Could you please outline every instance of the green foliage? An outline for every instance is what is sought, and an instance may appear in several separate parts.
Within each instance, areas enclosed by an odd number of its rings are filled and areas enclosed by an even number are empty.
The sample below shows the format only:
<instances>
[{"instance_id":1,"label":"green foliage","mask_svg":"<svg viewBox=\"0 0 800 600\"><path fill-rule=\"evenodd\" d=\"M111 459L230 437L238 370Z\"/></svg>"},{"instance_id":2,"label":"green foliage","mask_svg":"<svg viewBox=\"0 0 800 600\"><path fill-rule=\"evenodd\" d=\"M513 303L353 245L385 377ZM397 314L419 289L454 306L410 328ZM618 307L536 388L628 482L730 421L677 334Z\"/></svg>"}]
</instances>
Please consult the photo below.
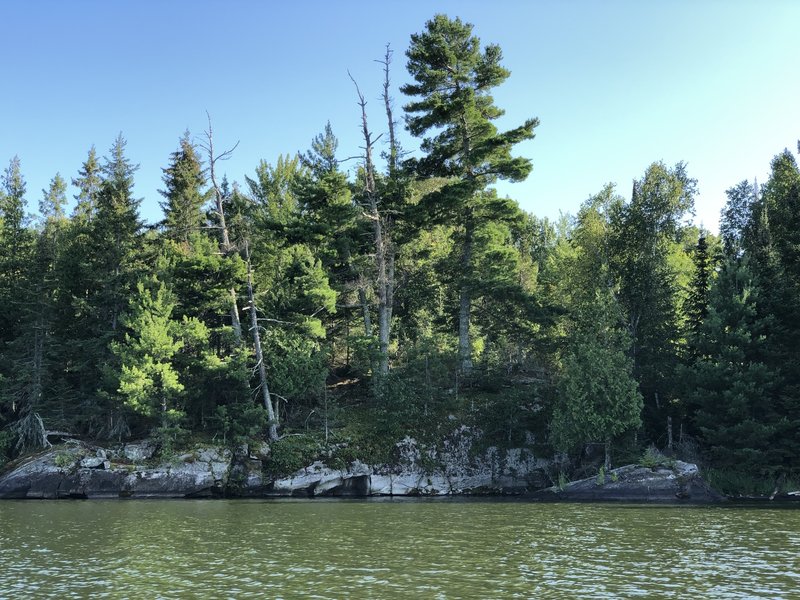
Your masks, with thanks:
<instances>
[{"instance_id":1,"label":"green foliage","mask_svg":"<svg viewBox=\"0 0 800 600\"><path fill-rule=\"evenodd\" d=\"M631 201L612 210L610 222L611 271L619 280L618 297L632 342L631 351L634 373L645 402L644 419L645 430L649 436L659 435L678 393L678 383L675 376L679 356L680 320L678 311L680 292L679 274L671 257L681 236L683 218L692 210L697 181L688 177L683 162L670 169L662 163L652 163L641 179L634 182Z\"/></svg>"},{"instance_id":2,"label":"green foliage","mask_svg":"<svg viewBox=\"0 0 800 600\"><path fill-rule=\"evenodd\" d=\"M760 290L746 260L729 259L723 265L711 294L708 317L700 331L698 350L701 357L687 375L688 398L696 409L695 421L704 443L707 457L719 468L731 468L744 465L757 471L765 468L775 432L773 409L775 399L774 390L779 381L777 375L766 363L766 346L769 321L759 316Z\"/></svg>"},{"instance_id":3,"label":"green foliage","mask_svg":"<svg viewBox=\"0 0 800 600\"><path fill-rule=\"evenodd\" d=\"M221 435L223 443L234 449L245 445L252 446L261 442L268 420L266 411L262 405L244 401L224 405L220 405L215 408L214 413L209 419L212 423L211 430L215 435Z\"/></svg>"},{"instance_id":4,"label":"green foliage","mask_svg":"<svg viewBox=\"0 0 800 600\"><path fill-rule=\"evenodd\" d=\"M183 413L174 406L185 388L171 362L183 344L178 337L177 325L171 318L174 302L170 292L154 277L146 288L144 281L137 284L138 294L131 299L127 313L120 320L129 332L125 334L124 343L112 343L112 350L120 361L119 385L118 390L126 406L136 413L152 418L161 412L171 424L175 416Z\"/></svg>"},{"instance_id":5,"label":"green foliage","mask_svg":"<svg viewBox=\"0 0 800 600\"><path fill-rule=\"evenodd\" d=\"M264 471L275 478L289 475L304 467L309 465L319 458L324 448L316 436L305 434L289 434L270 444L270 451L267 459L264 463Z\"/></svg>"},{"instance_id":6,"label":"green foliage","mask_svg":"<svg viewBox=\"0 0 800 600\"><path fill-rule=\"evenodd\" d=\"M170 166L164 170L163 180L166 189L159 192L167 199L161 205L165 215L164 225L167 237L188 244L191 234L198 231L204 218L202 208L208 197L201 189L205 184L202 167L195 148L190 141L188 130L179 141L180 149L172 153Z\"/></svg>"},{"instance_id":7,"label":"green foliage","mask_svg":"<svg viewBox=\"0 0 800 600\"><path fill-rule=\"evenodd\" d=\"M600 289L593 303L579 307L575 316L577 322L567 338L567 349L563 359L563 371L557 385L557 396L551 423L551 437L557 449L567 450L576 445L591 442L608 442L628 430L639 426L642 406L642 398L632 374L631 360L626 353L630 343L627 333L618 328L618 308L611 293Z\"/></svg>"},{"instance_id":8,"label":"green foliage","mask_svg":"<svg viewBox=\"0 0 800 600\"><path fill-rule=\"evenodd\" d=\"M459 352L462 370L466 373L472 369L470 329L472 303L483 287L474 285L479 273L473 258L483 241L477 234L486 222L500 223L518 218L519 212L511 201L486 192L486 187L498 179L522 182L532 170L531 160L521 157L512 157L511 152L516 144L533 138L538 119L530 119L520 126L505 132L499 132L493 122L504 113L496 106L490 92L511 74L501 66L502 53L498 45L489 44L481 51L480 39L473 35L471 24L439 14L426 23L425 32L411 36L407 67L414 82L402 86L401 91L413 99L404 107L407 127L413 136L423 137L421 147L426 156L413 163L417 177L445 177L444 184L424 195L415 211L428 222L448 224L456 228L458 256L451 264L454 271L451 280L458 292ZM491 253L502 253L502 246L494 246Z\"/></svg>"},{"instance_id":9,"label":"green foliage","mask_svg":"<svg viewBox=\"0 0 800 600\"><path fill-rule=\"evenodd\" d=\"M800 487L796 482L777 481L775 477L768 474L755 473L747 470L728 468L729 469L707 468L702 475L713 489L730 496L769 496L776 492L796 491Z\"/></svg>"},{"instance_id":10,"label":"green foliage","mask_svg":"<svg viewBox=\"0 0 800 600\"><path fill-rule=\"evenodd\" d=\"M639 460L640 465L647 468L654 469L661 467L673 468L675 463L674 459L665 455L654 446L651 445L647 447Z\"/></svg>"},{"instance_id":11,"label":"green foliage","mask_svg":"<svg viewBox=\"0 0 800 600\"><path fill-rule=\"evenodd\" d=\"M482 45L469 23L438 14L410 39L405 114L408 131L422 142L418 157L398 164L397 147L388 149L386 172L376 175L377 214L366 210L364 170L347 173L338 159L339 143L329 124L302 155L280 155L274 165L262 160L241 187L224 181L220 191L232 244L220 250L215 228L223 216L202 210L208 195L202 162L186 133L163 169L165 221L146 230L139 217L132 164L120 134L104 159L91 149L72 181L77 193L73 215L65 217L66 181L57 173L41 196L39 220L28 219L25 179L17 156L0 176L0 432L0 462L43 443L45 427L87 436L157 435L166 453L184 444L188 435L214 436L233 446L260 443L268 424L253 374L254 357L233 325L251 307L242 300L249 261L269 387L284 429L305 433L277 441L270 469L285 474L321 456L341 467L358 458L378 463L396 460L397 442L407 435L432 448L461 423L484 431L484 443L507 448L535 443L540 453L590 442L615 443L615 452L641 452L640 441L662 443L667 417L699 444L698 453L729 489L757 489L757 481L792 481L800 472L800 170L791 151L777 154L763 189L744 181L730 189L720 222L721 242L687 223L697 186L684 167L653 163L635 183L628 202L610 184L582 205L577 215L552 222L526 213L489 187L498 180L521 181L531 172L531 159L511 155L520 142L533 138L535 118L501 132L493 91L509 77L498 45ZM384 256L393 281L389 340L379 338L377 256ZM374 248L374 214L386 233L384 249ZM389 376L374 377L385 369L377 355L391 357Z\"/></svg>"},{"instance_id":12,"label":"green foliage","mask_svg":"<svg viewBox=\"0 0 800 600\"><path fill-rule=\"evenodd\" d=\"M55 454L54 462L57 467L62 468L68 467L74 465L76 461L76 457L72 453L65 451L60 451Z\"/></svg>"},{"instance_id":13,"label":"green foliage","mask_svg":"<svg viewBox=\"0 0 800 600\"><path fill-rule=\"evenodd\" d=\"M601 465L598 470L596 478L596 485L601 486L605 485L606 481L606 477L605 466Z\"/></svg>"}]
</instances>

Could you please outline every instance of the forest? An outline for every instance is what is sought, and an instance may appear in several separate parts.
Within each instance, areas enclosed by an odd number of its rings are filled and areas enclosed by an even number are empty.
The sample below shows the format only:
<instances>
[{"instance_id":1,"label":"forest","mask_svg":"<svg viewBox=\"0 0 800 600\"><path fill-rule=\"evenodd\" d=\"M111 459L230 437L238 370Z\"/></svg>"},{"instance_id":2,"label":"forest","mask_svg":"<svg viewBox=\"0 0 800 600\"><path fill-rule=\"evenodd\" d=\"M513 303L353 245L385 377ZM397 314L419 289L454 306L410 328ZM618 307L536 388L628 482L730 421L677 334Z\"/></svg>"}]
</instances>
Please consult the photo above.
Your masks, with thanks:
<instances>
[{"instance_id":1,"label":"forest","mask_svg":"<svg viewBox=\"0 0 800 600\"><path fill-rule=\"evenodd\" d=\"M244 181L228 181L223 162L236 149L215 147L211 118L201 135L183 134L163 164L162 221L146 226L133 190L136 171L121 133L103 156L92 146L71 182L79 194L68 200L66 178L57 173L39 198L35 217L20 158L11 158L0 179L0 464L46 446L53 431L101 441L156 437L165 453L200 437L235 447L269 441L288 466L323 455L341 460L390 461L395 443L407 435L432 444L461 424L481 430L485 445L534 448L540 454L570 456L577 465L590 450L608 465L634 459L650 448L700 463L723 489L772 489L800 477L800 171L792 151L776 149L767 182L732 181L716 235L692 223L697 184L685 165L655 162L635 178L629 201L611 183L586 200L577 213L554 221L527 213L492 187L498 180L521 181L531 174L532 160L514 154L516 144L535 137L536 117L503 132L494 123L503 113L491 93L509 77L499 45L481 45L470 24L440 14L411 39L405 63L411 82L394 91L391 82L392 51L383 55L384 87L382 123L368 122L363 89L352 88L361 105L361 147L341 150L331 126L323 126L305 152L258 163ZM401 126L421 144L415 157L399 144ZM356 153L360 164L350 176L342 161Z\"/></svg>"}]
</instances>

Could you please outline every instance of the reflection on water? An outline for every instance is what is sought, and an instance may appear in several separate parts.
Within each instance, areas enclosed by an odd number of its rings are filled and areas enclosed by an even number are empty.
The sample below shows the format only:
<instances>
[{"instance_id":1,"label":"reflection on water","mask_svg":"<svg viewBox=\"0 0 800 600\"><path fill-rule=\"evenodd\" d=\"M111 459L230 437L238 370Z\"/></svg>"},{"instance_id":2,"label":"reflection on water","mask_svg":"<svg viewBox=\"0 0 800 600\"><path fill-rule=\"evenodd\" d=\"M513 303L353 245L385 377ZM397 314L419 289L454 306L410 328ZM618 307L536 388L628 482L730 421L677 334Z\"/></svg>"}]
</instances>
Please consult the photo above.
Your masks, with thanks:
<instances>
[{"instance_id":1,"label":"reflection on water","mask_svg":"<svg viewBox=\"0 0 800 600\"><path fill-rule=\"evenodd\" d=\"M272 500L266 501L0 501L0 598L192 598L386 598L416 596L420 598L668 598L800 598L800 510L717 507L668 507L473 501L325 501Z\"/></svg>"}]
</instances>

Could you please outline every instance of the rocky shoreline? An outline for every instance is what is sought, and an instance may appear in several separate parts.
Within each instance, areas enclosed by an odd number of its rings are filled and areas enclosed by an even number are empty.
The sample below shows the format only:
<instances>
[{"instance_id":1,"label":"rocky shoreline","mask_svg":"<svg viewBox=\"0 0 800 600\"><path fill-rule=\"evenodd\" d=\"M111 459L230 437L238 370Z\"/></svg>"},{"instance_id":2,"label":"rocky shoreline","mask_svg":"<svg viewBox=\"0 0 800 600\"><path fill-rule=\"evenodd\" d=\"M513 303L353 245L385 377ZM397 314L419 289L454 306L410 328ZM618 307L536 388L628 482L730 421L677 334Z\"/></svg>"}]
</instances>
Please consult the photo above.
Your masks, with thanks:
<instances>
[{"instance_id":1,"label":"rocky shoreline","mask_svg":"<svg viewBox=\"0 0 800 600\"><path fill-rule=\"evenodd\" d=\"M536 457L527 449L500 450L491 447L480 453L472 452L470 431L463 431L461 436L455 436L434 461L424 456L415 441L407 438L398 443L399 459L394 465L369 465L356 460L343 469L336 469L318 461L288 475L269 476L264 468L269 450L266 446L256 453L204 445L165 461L156 458L157 445L149 439L112 448L96 446L75 440L10 464L0 476L0 499L216 498L424 496L495 496L510 495L543 501L601 501L679 503L711 503L724 501L725 497L707 486L695 465L676 461L668 466L649 468L630 464L611 471L600 480L596 477L549 487L552 462Z\"/></svg>"}]
</instances>

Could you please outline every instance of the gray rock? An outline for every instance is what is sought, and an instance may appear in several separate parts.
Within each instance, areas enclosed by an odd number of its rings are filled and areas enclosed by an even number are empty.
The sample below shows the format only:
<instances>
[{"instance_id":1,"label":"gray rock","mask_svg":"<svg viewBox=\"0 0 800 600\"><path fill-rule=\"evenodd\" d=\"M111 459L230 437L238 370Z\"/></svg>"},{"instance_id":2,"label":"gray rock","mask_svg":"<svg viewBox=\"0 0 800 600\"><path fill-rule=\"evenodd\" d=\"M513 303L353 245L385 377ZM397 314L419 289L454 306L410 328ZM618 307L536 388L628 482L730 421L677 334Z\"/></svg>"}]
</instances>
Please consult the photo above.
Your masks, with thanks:
<instances>
[{"instance_id":1,"label":"gray rock","mask_svg":"<svg viewBox=\"0 0 800 600\"><path fill-rule=\"evenodd\" d=\"M144 440L138 442L125 444L122 450L122 455L128 460L134 463L139 463L151 459L155 453L158 445L152 440Z\"/></svg>"},{"instance_id":2,"label":"gray rock","mask_svg":"<svg viewBox=\"0 0 800 600\"><path fill-rule=\"evenodd\" d=\"M107 461L103 458L97 456L93 457L87 457L82 459L79 464L80 467L86 469L93 469L104 468Z\"/></svg>"},{"instance_id":3,"label":"gray rock","mask_svg":"<svg viewBox=\"0 0 800 600\"><path fill-rule=\"evenodd\" d=\"M562 488L556 486L535 492L531 496L538 499L553 501L612 501L635 502L677 502L707 503L723 501L725 497L712 489L701 477L696 465L676 460L673 466L650 468L637 465L629 465L615 469L606 475L604 481L598 481L597 476L569 483Z\"/></svg>"}]
</instances>

